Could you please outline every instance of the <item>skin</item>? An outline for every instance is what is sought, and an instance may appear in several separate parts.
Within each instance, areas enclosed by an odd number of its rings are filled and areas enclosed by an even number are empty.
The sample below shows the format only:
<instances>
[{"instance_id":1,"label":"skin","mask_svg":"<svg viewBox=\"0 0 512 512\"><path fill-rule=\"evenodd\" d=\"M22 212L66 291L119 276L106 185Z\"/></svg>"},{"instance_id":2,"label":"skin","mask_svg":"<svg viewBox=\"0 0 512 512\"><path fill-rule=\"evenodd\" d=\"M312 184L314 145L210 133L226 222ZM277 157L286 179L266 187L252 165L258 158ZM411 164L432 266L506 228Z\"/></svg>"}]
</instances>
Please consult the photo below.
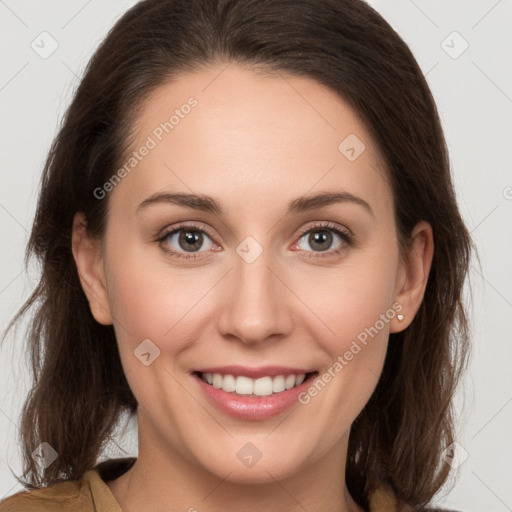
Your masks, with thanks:
<instances>
[{"instance_id":1,"label":"skin","mask_svg":"<svg viewBox=\"0 0 512 512\"><path fill-rule=\"evenodd\" d=\"M400 255L393 212L393 201L382 160L362 121L334 92L309 78L263 74L232 62L185 74L154 91L145 103L137 124L133 151L191 95L199 104L108 194L109 212L105 237L99 241L88 236L81 213L76 214L73 230L73 252L82 284L97 322L114 326L126 377L138 402L139 457L132 469L108 485L124 512L149 511L301 510L343 512L361 510L345 488L345 469L349 428L372 394L382 370L390 333L407 328L421 304L432 259L433 239L430 224L421 221L412 232L411 249L404 258ZM236 364L248 366L280 365L318 370L320 376L350 348L352 341L398 301L404 321L392 318L308 405L295 404L288 412L264 421L248 421L228 417L211 405L189 373L195 368ZM136 211L143 199L163 191L213 195L225 211L223 216L169 203L159 203ZM163 230L189 221L209 229L193 260L178 259L163 250L167 247L189 256L176 235L163 242L154 241ZM337 203L301 213L286 214L288 203L297 197L336 190L346 191L368 202L373 213L353 202ZM323 250L304 232L326 221L353 233L354 245L348 245L334 233ZM367 147L356 160L350 161L337 148L349 134L355 134ZM143 339L149 339L162 351L150 366L143 365L133 352ZM250 235L264 250L250 265L235 250ZM249 441L263 454L252 468L241 463L236 453ZM340 247L342 253L325 255Z\"/></svg>"}]
</instances>

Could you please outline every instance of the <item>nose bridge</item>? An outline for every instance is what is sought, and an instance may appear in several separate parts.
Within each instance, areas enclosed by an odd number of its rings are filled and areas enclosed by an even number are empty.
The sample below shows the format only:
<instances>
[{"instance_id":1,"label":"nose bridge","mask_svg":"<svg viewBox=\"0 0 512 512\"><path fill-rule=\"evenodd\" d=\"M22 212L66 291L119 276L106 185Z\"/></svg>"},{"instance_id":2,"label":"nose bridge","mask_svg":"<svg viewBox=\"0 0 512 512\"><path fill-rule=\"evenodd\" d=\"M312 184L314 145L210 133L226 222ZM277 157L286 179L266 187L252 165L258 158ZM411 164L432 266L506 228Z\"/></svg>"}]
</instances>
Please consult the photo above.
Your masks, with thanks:
<instances>
[{"instance_id":1,"label":"nose bridge","mask_svg":"<svg viewBox=\"0 0 512 512\"><path fill-rule=\"evenodd\" d=\"M224 335L234 335L246 343L253 343L259 341L263 341L271 335L282 334L286 333L291 324L287 308L287 301L284 295L286 291L285 287L275 275L273 256L271 248L264 248L252 237L247 237L236 249L233 259L234 266L226 292L225 308L220 315L220 328Z\"/></svg>"}]
</instances>

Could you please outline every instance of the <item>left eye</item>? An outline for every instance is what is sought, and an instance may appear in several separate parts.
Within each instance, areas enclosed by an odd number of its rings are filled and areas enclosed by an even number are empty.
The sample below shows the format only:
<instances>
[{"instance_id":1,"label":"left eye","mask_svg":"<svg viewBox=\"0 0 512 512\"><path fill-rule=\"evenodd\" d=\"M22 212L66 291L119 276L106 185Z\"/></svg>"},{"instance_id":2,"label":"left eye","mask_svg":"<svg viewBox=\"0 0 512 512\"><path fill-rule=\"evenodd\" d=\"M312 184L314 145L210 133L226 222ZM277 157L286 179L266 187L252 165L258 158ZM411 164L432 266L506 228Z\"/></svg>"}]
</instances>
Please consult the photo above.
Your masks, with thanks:
<instances>
[{"instance_id":1,"label":"left eye","mask_svg":"<svg viewBox=\"0 0 512 512\"><path fill-rule=\"evenodd\" d=\"M309 249L301 246L301 242L304 238L313 250L313 252L320 252L331 251L333 242L337 238L341 241L341 245L350 243L350 238L348 234L343 232L342 231L332 227L326 228L320 228L316 227L307 231L307 232L303 234L297 243L297 246L301 249L309 251Z\"/></svg>"}]
</instances>

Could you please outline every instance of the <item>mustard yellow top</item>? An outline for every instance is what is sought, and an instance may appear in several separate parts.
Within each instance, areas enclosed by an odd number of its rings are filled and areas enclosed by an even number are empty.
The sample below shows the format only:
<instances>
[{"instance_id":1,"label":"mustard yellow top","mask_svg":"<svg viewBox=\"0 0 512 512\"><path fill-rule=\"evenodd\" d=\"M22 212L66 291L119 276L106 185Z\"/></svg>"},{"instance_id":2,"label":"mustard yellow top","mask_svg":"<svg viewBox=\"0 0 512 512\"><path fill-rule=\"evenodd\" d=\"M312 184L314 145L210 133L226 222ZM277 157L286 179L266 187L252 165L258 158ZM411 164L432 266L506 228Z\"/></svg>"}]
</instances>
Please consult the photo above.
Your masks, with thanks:
<instances>
[{"instance_id":1,"label":"mustard yellow top","mask_svg":"<svg viewBox=\"0 0 512 512\"><path fill-rule=\"evenodd\" d=\"M105 482L115 479L129 469L136 459L132 458L126 459L111 459L100 464L95 468L86 472L81 480L62 482L40 489L29 491L23 491L7 498L0 503L0 512L122 512L121 508ZM371 496L369 512L397 512L396 502L392 494L383 490L378 490Z\"/></svg>"}]
</instances>

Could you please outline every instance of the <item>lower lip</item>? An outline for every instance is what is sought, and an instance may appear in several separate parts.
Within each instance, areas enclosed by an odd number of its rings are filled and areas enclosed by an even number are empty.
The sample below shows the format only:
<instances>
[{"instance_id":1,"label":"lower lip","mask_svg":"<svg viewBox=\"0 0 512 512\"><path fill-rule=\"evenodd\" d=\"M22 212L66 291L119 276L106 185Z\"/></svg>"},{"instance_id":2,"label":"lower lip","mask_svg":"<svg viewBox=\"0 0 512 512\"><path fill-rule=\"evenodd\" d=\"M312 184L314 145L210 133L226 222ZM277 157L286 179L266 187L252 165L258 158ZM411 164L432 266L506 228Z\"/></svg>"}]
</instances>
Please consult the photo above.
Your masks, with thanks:
<instances>
[{"instance_id":1,"label":"lower lip","mask_svg":"<svg viewBox=\"0 0 512 512\"><path fill-rule=\"evenodd\" d=\"M298 395L309 387L315 375L311 375L300 385L289 390L267 396L257 397L246 395L240 395L215 388L211 385L203 381L198 374L193 374L193 376L199 384L201 388L213 405L222 412L232 417L239 419L255 421L262 421L276 416L291 408L293 405L298 403Z\"/></svg>"}]
</instances>

